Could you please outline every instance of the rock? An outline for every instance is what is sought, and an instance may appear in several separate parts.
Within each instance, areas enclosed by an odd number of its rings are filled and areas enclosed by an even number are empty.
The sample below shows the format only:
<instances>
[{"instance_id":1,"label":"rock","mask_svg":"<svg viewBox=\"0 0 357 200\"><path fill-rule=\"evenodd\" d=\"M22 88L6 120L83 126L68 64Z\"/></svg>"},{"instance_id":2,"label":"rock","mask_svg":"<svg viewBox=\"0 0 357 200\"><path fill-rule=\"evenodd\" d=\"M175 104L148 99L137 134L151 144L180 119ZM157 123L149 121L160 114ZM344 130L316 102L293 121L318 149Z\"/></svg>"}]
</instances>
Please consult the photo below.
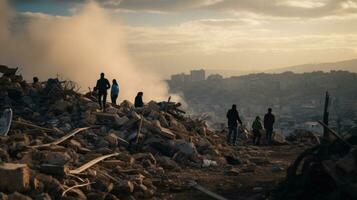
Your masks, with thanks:
<instances>
[{"instance_id":1,"label":"rock","mask_svg":"<svg viewBox=\"0 0 357 200\"><path fill-rule=\"evenodd\" d=\"M104 200L119 200L119 198L118 198L114 195L109 193L109 194L106 195Z\"/></svg>"},{"instance_id":2,"label":"rock","mask_svg":"<svg viewBox=\"0 0 357 200\"><path fill-rule=\"evenodd\" d=\"M105 137L105 140L108 141L111 147L115 147L118 146L118 137L113 133L112 133Z\"/></svg>"},{"instance_id":3,"label":"rock","mask_svg":"<svg viewBox=\"0 0 357 200\"><path fill-rule=\"evenodd\" d=\"M225 158L228 164L233 165L238 165L242 163L242 162L238 157L231 155L233 156L225 156Z\"/></svg>"},{"instance_id":4,"label":"rock","mask_svg":"<svg viewBox=\"0 0 357 200\"><path fill-rule=\"evenodd\" d=\"M233 168L231 169L227 172L225 173L228 175L236 176L240 174L240 170L237 168Z\"/></svg>"},{"instance_id":5,"label":"rock","mask_svg":"<svg viewBox=\"0 0 357 200\"><path fill-rule=\"evenodd\" d=\"M127 194L129 193L133 193L134 189L134 186L132 182L130 181L124 181L124 180L117 183L114 185L112 193L118 195L122 195L123 193Z\"/></svg>"},{"instance_id":6,"label":"rock","mask_svg":"<svg viewBox=\"0 0 357 200\"><path fill-rule=\"evenodd\" d=\"M53 104L52 109L61 114L61 113L66 112L67 112L67 110L73 105L69 102L64 100L58 100L60 101L56 101L54 105Z\"/></svg>"},{"instance_id":7,"label":"rock","mask_svg":"<svg viewBox=\"0 0 357 200\"><path fill-rule=\"evenodd\" d=\"M117 113L109 113L97 112L93 114L95 114L98 122L109 125L113 126L117 126L119 127L127 123L128 119L124 117L120 118Z\"/></svg>"},{"instance_id":8,"label":"rock","mask_svg":"<svg viewBox=\"0 0 357 200\"><path fill-rule=\"evenodd\" d=\"M34 200L52 200L52 198L48 195L50 194L44 193L37 195L36 196Z\"/></svg>"},{"instance_id":9,"label":"rock","mask_svg":"<svg viewBox=\"0 0 357 200\"><path fill-rule=\"evenodd\" d=\"M138 153L140 154L135 154L133 157L138 161L142 161L140 160L146 159L150 160L151 163L155 165L156 165L156 161L157 162L154 156L150 153Z\"/></svg>"},{"instance_id":10,"label":"rock","mask_svg":"<svg viewBox=\"0 0 357 200\"><path fill-rule=\"evenodd\" d=\"M3 191L7 191L11 192L20 191L20 192L25 191L29 188L30 181L29 170L26 164L25 164L4 163L3 165L0 165L0 190Z\"/></svg>"},{"instance_id":11,"label":"rock","mask_svg":"<svg viewBox=\"0 0 357 200\"><path fill-rule=\"evenodd\" d=\"M40 171L43 173L57 176L58 177L62 177L66 175L69 171L69 168L67 166L61 165L46 164L42 164L40 167Z\"/></svg>"},{"instance_id":12,"label":"rock","mask_svg":"<svg viewBox=\"0 0 357 200\"><path fill-rule=\"evenodd\" d=\"M22 194L18 192L13 192L15 193L10 194L8 197L9 200L31 200L33 199L29 197Z\"/></svg>"},{"instance_id":13,"label":"rock","mask_svg":"<svg viewBox=\"0 0 357 200\"><path fill-rule=\"evenodd\" d=\"M349 154L337 161L336 166L337 168L342 170L345 174L351 174L351 173L356 171L357 170L356 159L354 155L350 153L351 154Z\"/></svg>"},{"instance_id":14,"label":"rock","mask_svg":"<svg viewBox=\"0 0 357 200\"><path fill-rule=\"evenodd\" d=\"M272 166L272 172L280 172L284 171L284 168L280 166L276 165Z\"/></svg>"},{"instance_id":15,"label":"rock","mask_svg":"<svg viewBox=\"0 0 357 200\"><path fill-rule=\"evenodd\" d=\"M100 138L96 143L96 145L95 143L96 148L105 148L109 147L109 142L102 138Z\"/></svg>"},{"instance_id":16,"label":"rock","mask_svg":"<svg viewBox=\"0 0 357 200\"><path fill-rule=\"evenodd\" d=\"M57 165L62 166L66 164L67 162L71 160L71 157L65 152L47 152L45 156L47 158L43 161L45 161L45 163L53 165Z\"/></svg>"},{"instance_id":17,"label":"rock","mask_svg":"<svg viewBox=\"0 0 357 200\"><path fill-rule=\"evenodd\" d=\"M87 196L88 200L105 200L106 194L107 193L101 192L90 192L92 193L88 193Z\"/></svg>"},{"instance_id":18,"label":"rock","mask_svg":"<svg viewBox=\"0 0 357 200\"><path fill-rule=\"evenodd\" d=\"M259 165L268 164L269 162L269 160L265 158L261 157L253 157L249 158L249 160L257 165Z\"/></svg>"},{"instance_id":19,"label":"rock","mask_svg":"<svg viewBox=\"0 0 357 200\"><path fill-rule=\"evenodd\" d=\"M202 167L205 168L210 167L214 167L218 166L217 162L212 160L204 159L203 158Z\"/></svg>"},{"instance_id":20,"label":"rock","mask_svg":"<svg viewBox=\"0 0 357 200\"><path fill-rule=\"evenodd\" d=\"M108 181L103 180L99 178L96 178L94 181L94 183L92 185L93 188L100 191L107 192L111 192L113 189L113 183L112 183Z\"/></svg>"},{"instance_id":21,"label":"rock","mask_svg":"<svg viewBox=\"0 0 357 200\"><path fill-rule=\"evenodd\" d=\"M183 140L177 140L176 143L175 148L180 152L187 156L192 157L197 155L198 154L196 149L193 143L190 143Z\"/></svg>"},{"instance_id":22,"label":"rock","mask_svg":"<svg viewBox=\"0 0 357 200\"><path fill-rule=\"evenodd\" d=\"M124 117L120 117L117 121L117 123L120 127L121 126L125 124L130 121L128 117L126 116L122 116Z\"/></svg>"},{"instance_id":23,"label":"rock","mask_svg":"<svg viewBox=\"0 0 357 200\"><path fill-rule=\"evenodd\" d=\"M170 170L179 168L179 167L175 161L170 158L166 156L161 156L161 158L160 156L158 160L157 160L161 166L165 169L170 169Z\"/></svg>"}]
</instances>

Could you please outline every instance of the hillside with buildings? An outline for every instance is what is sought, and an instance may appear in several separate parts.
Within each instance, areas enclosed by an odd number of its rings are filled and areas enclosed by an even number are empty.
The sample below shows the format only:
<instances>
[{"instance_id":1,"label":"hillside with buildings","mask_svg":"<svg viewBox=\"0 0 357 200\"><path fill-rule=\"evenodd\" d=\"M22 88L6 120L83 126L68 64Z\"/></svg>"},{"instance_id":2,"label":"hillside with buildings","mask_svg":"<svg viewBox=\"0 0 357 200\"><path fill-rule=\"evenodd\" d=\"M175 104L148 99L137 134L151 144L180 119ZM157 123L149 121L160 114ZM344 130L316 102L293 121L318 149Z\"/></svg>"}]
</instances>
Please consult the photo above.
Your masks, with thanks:
<instances>
[{"instance_id":1,"label":"hillside with buildings","mask_svg":"<svg viewBox=\"0 0 357 200\"><path fill-rule=\"evenodd\" d=\"M225 124L225 114L232 104L237 104L239 111L247 126L251 126L249 125L258 114L262 117L265 113L268 107L272 107L277 117L277 121L276 128L280 130L285 134L289 134L296 129L306 129L321 133L321 129L317 126L316 121L322 119L325 92L329 91L332 100L330 113L331 117L331 126L340 132L344 132L355 126L357 121L357 85L353 83L357 82L357 74L345 71L315 72L299 74L288 72L277 74L266 74L264 73L225 78L219 75L211 75L206 78L204 70L200 70L198 75L198 71L193 71L188 75L174 75L169 82L170 88L173 92L178 92L182 93L192 113L205 113L214 121L221 124L222 128ZM176 77L186 77L180 79Z\"/></svg>"}]
</instances>

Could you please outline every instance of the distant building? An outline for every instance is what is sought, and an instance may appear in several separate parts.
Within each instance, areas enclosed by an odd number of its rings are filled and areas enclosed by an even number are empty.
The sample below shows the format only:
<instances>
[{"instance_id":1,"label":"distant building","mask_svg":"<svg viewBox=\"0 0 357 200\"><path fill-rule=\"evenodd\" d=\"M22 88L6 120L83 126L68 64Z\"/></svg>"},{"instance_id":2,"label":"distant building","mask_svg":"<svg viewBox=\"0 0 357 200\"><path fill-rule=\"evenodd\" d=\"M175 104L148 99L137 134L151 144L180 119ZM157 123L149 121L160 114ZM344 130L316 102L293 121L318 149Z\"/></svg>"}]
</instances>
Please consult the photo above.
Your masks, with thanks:
<instances>
[{"instance_id":1,"label":"distant building","mask_svg":"<svg viewBox=\"0 0 357 200\"><path fill-rule=\"evenodd\" d=\"M223 80L223 76L219 74L211 74L213 75L209 75L207 78L207 80Z\"/></svg>"},{"instance_id":2,"label":"distant building","mask_svg":"<svg viewBox=\"0 0 357 200\"><path fill-rule=\"evenodd\" d=\"M185 80L185 75L186 74L183 73L179 74L171 75L171 81L176 82L184 82Z\"/></svg>"},{"instance_id":3,"label":"distant building","mask_svg":"<svg viewBox=\"0 0 357 200\"><path fill-rule=\"evenodd\" d=\"M205 79L205 70L201 69L202 70L193 70L189 73L191 74L185 74L183 73L179 74L171 75L171 81L174 82L185 82L200 81L204 81Z\"/></svg>"},{"instance_id":4,"label":"distant building","mask_svg":"<svg viewBox=\"0 0 357 200\"><path fill-rule=\"evenodd\" d=\"M201 69L202 70L191 70L190 74L191 78L191 81L204 81L206 77L205 76L205 70Z\"/></svg>"}]
</instances>

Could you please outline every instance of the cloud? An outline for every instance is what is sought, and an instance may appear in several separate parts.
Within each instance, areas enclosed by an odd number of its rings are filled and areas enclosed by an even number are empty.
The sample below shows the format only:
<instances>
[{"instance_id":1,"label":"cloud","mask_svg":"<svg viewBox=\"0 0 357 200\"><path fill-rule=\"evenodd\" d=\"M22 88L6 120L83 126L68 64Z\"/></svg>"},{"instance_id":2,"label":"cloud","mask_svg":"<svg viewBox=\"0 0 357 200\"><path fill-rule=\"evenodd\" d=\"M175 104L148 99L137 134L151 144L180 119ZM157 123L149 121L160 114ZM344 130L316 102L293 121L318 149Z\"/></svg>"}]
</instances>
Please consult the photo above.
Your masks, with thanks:
<instances>
[{"instance_id":1,"label":"cloud","mask_svg":"<svg viewBox=\"0 0 357 200\"><path fill-rule=\"evenodd\" d=\"M331 16L344 16L354 14L357 12L357 0L47 0L46 3L63 3L78 4L90 1L95 1L99 4L108 9L127 12L129 11L136 12L164 13L202 10L208 10L216 12L231 13L253 13L257 15L280 17L285 17L289 18L293 17L304 18L315 18ZM41 0L28 0L26 3L38 4L42 2ZM19 0L12 1L19 4L25 2Z\"/></svg>"},{"instance_id":2,"label":"cloud","mask_svg":"<svg viewBox=\"0 0 357 200\"><path fill-rule=\"evenodd\" d=\"M153 12L177 12L189 10L197 10L199 9L230 13L254 13L258 15L274 16L279 17L289 17L310 18L314 18L330 16L342 16L356 13L357 5L357 0L268 0L270 1L264 0L169 0L171 1L163 0L105 0L101 3L108 8Z\"/></svg>"}]
</instances>

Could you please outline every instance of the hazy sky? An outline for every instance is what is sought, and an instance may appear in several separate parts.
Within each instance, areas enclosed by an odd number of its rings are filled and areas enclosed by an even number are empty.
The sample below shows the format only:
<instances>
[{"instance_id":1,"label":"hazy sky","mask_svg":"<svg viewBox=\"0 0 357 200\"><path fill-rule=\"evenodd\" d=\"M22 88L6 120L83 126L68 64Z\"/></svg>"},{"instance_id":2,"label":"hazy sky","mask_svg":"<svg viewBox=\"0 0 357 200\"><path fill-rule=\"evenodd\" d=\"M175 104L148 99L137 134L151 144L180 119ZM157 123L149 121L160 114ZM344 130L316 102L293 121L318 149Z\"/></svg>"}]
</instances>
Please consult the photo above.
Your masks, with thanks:
<instances>
[{"instance_id":1,"label":"hazy sky","mask_svg":"<svg viewBox=\"0 0 357 200\"><path fill-rule=\"evenodd\" d=\"M347 59L357 58L357 0L98 0L99 4L111 13L112 19L123 25L128 50L132 60L137 65L144 66L153 70L168 73L188 70L194 68L249 70L262 70L306 63L337 61ZM23 13L24 17L50 17L50 15L67 16L76 13L86 1L82 0L9 0L17 11Z\"/></svg>"}]
</instances>

